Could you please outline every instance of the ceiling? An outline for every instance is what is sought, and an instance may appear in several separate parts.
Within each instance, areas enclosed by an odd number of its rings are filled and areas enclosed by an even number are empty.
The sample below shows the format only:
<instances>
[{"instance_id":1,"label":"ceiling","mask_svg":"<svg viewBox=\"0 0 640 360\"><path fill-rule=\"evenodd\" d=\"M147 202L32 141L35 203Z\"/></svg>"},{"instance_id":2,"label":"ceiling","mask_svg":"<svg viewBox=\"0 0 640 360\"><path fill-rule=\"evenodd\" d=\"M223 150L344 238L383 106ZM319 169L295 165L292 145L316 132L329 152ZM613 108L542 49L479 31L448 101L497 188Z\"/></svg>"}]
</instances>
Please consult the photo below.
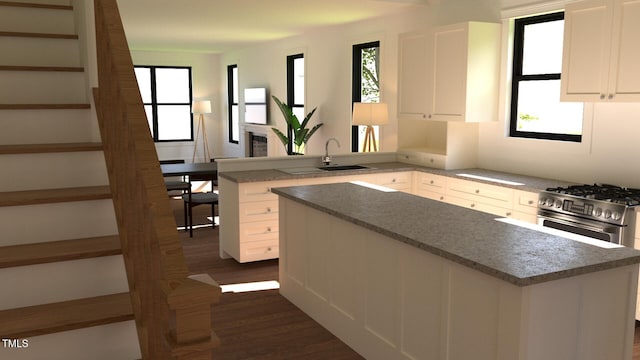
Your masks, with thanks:
<instances>
[{"instance_id":1,"label":"ceiling","mask_svg":"<svg viewBox=\"0 0 640 360\"><path fill-rule=\"evenodd\" d=\"M180 0L117 0L130 48L134 50L206 52L207 53L221 53L236 47L293 36L322 27L358 21L404 10L411 6L422 6L441 0Z\"/></svg>"}]
</instances>

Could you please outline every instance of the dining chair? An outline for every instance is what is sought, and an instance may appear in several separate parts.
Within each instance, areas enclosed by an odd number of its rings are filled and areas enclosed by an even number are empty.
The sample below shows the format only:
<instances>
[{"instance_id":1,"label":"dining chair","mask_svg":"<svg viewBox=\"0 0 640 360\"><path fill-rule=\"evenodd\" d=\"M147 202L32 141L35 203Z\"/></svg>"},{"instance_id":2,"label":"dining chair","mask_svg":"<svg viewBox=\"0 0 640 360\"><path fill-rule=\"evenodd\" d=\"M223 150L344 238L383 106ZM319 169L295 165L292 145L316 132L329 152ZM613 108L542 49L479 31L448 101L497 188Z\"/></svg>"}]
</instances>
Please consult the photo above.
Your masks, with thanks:
<instances>
[{"instance_id":1,"label":"dining chair","mask_svg":"<svg viewBox=\"0 0 640 360\"><path fill-rule=\"evenodd\" d=\"M190 234L190 237L193 237L193 213L192 208L200 205L211 205L212 223L212 228L216 228L215 217L215 208L218 204L219 199L217 194L213 192L198 192L194 193L190 192L182 195L183 202L186 210L188 207L188 226ZM187 226L187 222L185 222L185 226Z\"/></svg>"},{"instance_id":2,"label":"dining chair","mask_svg":"<svg viewBox=\"0 0 640 360\"><path fill-rule=\"evenodd\" d=\"M191 196L191 184L189 181L185 181L184 176L182 180L173 180L171 179L165 180L165 185L169 194L174 191L180 191L182 196L186 195ZM184 218L185 230L187 229L188 217L188 213L187 204L183 202L183 210ZM185 163L185 160L160 160L160 164L176 164Z\"/></svg>"}]
</instances>

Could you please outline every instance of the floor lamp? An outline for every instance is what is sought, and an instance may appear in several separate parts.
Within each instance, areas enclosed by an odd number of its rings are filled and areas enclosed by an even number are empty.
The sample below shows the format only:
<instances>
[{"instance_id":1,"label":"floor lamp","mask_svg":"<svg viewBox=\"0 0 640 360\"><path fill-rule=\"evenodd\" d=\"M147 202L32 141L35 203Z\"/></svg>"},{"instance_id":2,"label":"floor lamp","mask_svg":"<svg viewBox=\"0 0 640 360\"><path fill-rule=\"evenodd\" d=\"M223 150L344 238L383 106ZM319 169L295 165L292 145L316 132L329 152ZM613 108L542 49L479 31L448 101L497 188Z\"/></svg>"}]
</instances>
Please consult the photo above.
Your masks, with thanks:
<instances>
[{"instance_id":1,"label":"floor lamp","mask_svg":"<svg viewBox=\"0 0 640 360\"><path fill-rule=\"evenodd\" d=\"M386 103L354 103L352 118L352 125L361 125L366 126L365 138L363 145L362 152L378 152L373 125L384 125L388 123L388 108Z\"/></svg>"},{"instance_id":2,"label":"floor lamp","mask_svg":"<svg viewBox=\"0 0 640 360\"><path fill-rule=\"evenodd\" d=\"M198 142L201 132L202 134L202 141L204 162L209 162L211 158L209 151L208 141L207 138L204 119L204 114L211 113L211 103L207 100L193 102L192 111L195 114L199 114L199 116L194 145L194 150L192 160L192 162L195 162L198 146Z\"/></svg>"}]
</instances>

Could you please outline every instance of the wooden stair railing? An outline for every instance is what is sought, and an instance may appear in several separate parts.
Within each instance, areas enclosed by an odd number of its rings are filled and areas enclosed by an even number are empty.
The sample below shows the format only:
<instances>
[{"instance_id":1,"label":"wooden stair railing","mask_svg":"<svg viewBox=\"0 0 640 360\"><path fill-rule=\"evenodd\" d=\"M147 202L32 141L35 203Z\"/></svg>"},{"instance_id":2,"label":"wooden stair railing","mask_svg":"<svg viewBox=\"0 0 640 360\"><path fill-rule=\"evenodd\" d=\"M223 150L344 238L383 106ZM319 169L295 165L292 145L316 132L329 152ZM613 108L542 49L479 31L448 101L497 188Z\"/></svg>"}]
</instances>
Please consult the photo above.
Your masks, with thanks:
<instances>
[{"instance_id":1,"label":"wooden stair railing","mask_svg":"<svg viewBox=\"0 0 640 360\"><path fill-rule=\"evenodd\" d=\"M220 287L189 278L173 213L170 207L154 144L148 126L116 0L95 0L94 4L98 66L98 88L94 89L94 97L122 248L143 359L211 359L211 349L218 345L219 341L211 329L211 306L220 298Z\"/></svg>"}]
</instances>

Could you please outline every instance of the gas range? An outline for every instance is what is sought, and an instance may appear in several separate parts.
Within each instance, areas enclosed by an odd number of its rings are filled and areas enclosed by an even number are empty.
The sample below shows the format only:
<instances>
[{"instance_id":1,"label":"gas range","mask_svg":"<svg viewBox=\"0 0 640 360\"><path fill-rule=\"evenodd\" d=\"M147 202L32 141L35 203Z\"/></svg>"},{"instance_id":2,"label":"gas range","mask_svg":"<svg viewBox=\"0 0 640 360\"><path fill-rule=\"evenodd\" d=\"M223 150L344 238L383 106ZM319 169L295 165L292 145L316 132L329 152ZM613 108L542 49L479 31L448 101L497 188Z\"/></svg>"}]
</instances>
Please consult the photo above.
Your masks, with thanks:
<instances>
[{"instance_id":1,"label":"gas range","mask_svg":"<svg viewBox=\"0 0 640 360\"><path fill-rule=\"evenodd\" d=\"M592 185L576 185L567 187L549 188L539 194L538 213L539 224L577 233L628 246L633 246L633 235L635 224L635 207L640 205L640 189L631 189L613 185L603 184L596 184Z\"/></svg>"},{"instance_id":2,"label":"gas range","mask_svg":"<svg viewBox=\"0 0 640 360\"><path fill-rule=\"evenodd\" d=\"M582 217L594 220L623 225L627 209L636 206L640 205L640 189L630 189L612 185L602 184L595 184L593 185L576 185L567 187L549 188L545 191L541 192L539 198L539 208Z\"/></svg>"}]
</instances>

